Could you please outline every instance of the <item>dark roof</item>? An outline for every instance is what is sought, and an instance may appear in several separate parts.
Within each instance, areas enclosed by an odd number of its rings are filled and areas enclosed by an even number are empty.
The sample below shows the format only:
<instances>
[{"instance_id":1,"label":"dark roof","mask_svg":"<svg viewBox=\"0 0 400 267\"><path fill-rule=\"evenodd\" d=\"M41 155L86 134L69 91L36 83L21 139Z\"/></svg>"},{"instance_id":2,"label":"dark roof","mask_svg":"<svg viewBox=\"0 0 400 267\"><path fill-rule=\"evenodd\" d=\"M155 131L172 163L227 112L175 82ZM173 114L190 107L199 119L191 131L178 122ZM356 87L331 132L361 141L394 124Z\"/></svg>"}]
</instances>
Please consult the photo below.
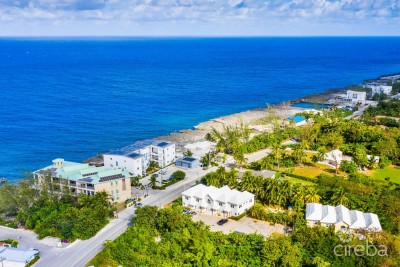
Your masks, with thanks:
<instances>
[{"instance_id":1,"label":"dark roof","mask_svg":"<svg viewBox=\"0 0 400 267\"><path fill-rule=\"evenodd\" d=\"M143 156L137 153L132 153L127 155L126 156L134 159Z\"/></svg>"},{"instance_id":2,"label":"dark roof","mask_svg":"<svg viewBox=\"0 0 400 267\"><path fill-rule=\"evenodd\" d=\"M89 183L93 181L93 179L89 178L82 178L84 179L80 179L77 181L88 182Z\"/></svg>"},{"instance_id":3,"label":"dark roof","mask_svg":"<svg viewBox=\"0 0 400 267\"><path fill-rule=\"evenodd\" d=\"M192 162L197 160L198 160L198 159L190 157L185 157L178 160L181 161Z\"/></svg>"},{"instance_id":4,"label":"dark roof","mask_svg":"<svg viewBox=\"0 0 400 267\"><path fill-rule=\"evenodd\" d=\"M157 144L157 146L162 147L164 147L169 145L172 143L165 142L161 142Z\"/></svg>"}]
</instances>

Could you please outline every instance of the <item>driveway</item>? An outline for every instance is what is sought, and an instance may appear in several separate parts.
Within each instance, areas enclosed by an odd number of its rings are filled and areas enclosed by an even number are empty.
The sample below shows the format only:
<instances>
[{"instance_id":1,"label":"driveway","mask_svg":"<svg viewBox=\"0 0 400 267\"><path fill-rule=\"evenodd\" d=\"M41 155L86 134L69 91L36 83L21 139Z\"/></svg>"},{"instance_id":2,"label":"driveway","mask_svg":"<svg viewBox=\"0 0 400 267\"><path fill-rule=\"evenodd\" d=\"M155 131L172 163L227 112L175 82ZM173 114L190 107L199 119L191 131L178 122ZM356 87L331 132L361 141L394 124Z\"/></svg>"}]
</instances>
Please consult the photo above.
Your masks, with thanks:
<instances>
[{"instance_id":1,"label":"driveway","mask_svg":"<svg viewBox=\"0 0 400 267\"><path fill-rule=\"evenodd\" d=\"M218 216L198 213L192 217L194 221L203 221L205 224L210 226L211 231L222 231L224 234L228 234L232 232L239 232L247 234L256 233L260 234L266 237L270 236L273 232L284 234L284 226L279 224L271 225L267 222L258 220L248 217L244 217L238 221L233 220L229 219L227 223L221 226L216 223L224 217Z\"/></svg>"}]
</instances>

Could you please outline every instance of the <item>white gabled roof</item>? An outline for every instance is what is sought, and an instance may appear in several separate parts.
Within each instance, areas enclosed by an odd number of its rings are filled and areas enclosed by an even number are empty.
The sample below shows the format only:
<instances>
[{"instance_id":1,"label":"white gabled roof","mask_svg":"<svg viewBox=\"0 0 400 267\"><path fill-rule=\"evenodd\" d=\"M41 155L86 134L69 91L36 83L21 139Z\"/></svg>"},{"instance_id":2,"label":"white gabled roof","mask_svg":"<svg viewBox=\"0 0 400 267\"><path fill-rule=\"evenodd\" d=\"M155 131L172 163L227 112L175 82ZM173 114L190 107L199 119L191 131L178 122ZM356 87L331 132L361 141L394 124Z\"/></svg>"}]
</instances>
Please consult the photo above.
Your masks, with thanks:
<instances>
[{"instance_id":1,"label":"white gabled roof","mask_svg":"<svg viewBox=\"0 0 400 267\"><path fill-rule=\"evenodd\" d=\"M225 203L229 203L233 204L238 205L242 204L252 198L254 198L254 194L252 194L246 191L242 192L235 190L230 189L227 185L221 188L217 188L213 186L208 187L202 184L199 184L190 188L182 193L182 195L187 196L203 199L208 195L212 200Z\"/></svg>"},{"instance_id":2,"label":"white gabled roof","mask_svg":"<svg viewBox=\"0 0 400 267\"><path fill-rule=\"evenodd\" d=\"M329 152L325 154L325 159L328 160L341 160L343 156L343 152L340 150L336 149L336 150L329 151Z\"/></svg>"},{"instance_id":3,"label":"white gabled roof","mask_svg":"<svg viewBox=\"0 0 400 267\"><path fill-rule=\"evenodd\" d=\"M379 219L377 215L373 213L363 213L366 224L366 228L369 230L377 231L381 231L382 229Z\"/></svg>"},{"instance_id":4,"label":"white gabled roof","mask_svg":"<svg viewBox=\"0 0 400 267\"><path fill-rule=\"evenodd\" d=\"M308 203L306 206L306 220L313 221L319 221L323 223L330 224L334 224L343 222L347 224L350 229L365 229L373 231L381 231L382 229L379 219L377 215L373 213L364 213L360 211L356 210L350 210L343 205L339 205L335 207L327 205L322 205L318 203Z\"/></svg>"},{"instance_id":5,"label":"white gabled roof","mask_svg":"<svg viewBox=\"0 0 400 267\"><path fill-rule=\"evenodd\" d=\"M306 220L318 221L322 219L322 204L316 203L307 203L306 208Z\"/></svg>"},{"instance_id":6,"label":"white gabled roof","mask_svg":"<svg viewBox=\"0 0 400 267\"><path fill-rule=\"evenodd\" d=\"M348 225L350 226L351 224L350 212L348 208L342 205L339 205L335 207L337 215L337 222L344 222Z\"/></svg>"},{"instance_id":7,"label":"white gabled roof","mask_svg":"<svg viewBox=\"0 0 400 267\"><path fill-rule=\"evenodd\" d=\"M359 229L366 228L366 225L363 213L360 211L356 210L352 210L350 211L351 225L348 227L351 229Z\"/></svg>"},{"instance_id":8,"label":"white gabled roof","mask_svg":"<svg viewBox=\"0 0 400 267\"><path fill-rule=\"evenodd\" d=\"M320 220L322 223L326 223L333 224L337 222L337 214L335 208L335 207L327 205L323 205L322 208L322 219Z\"/></svg>"}]
</instances>

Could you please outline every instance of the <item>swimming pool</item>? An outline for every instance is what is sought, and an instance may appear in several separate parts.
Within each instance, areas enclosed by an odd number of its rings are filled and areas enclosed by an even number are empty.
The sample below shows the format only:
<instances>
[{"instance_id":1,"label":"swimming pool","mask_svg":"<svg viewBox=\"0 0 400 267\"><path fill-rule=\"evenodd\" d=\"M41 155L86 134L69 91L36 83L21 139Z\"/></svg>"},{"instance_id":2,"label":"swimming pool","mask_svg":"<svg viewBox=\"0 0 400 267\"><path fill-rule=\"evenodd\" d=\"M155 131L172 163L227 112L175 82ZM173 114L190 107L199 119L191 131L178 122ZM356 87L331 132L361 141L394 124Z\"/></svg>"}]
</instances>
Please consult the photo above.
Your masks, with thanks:
<instances>
[{"instance_id":1,"label":"swimming pool","mask_svg":"<svg viewBox=\"0 0 400 267\"><path fill-rule=\"evenodd\" d=\"M289 121L293 119L296 124L302 122L306 120L304 117L297 115L295 116L289 116L288 119Z\"/></svg>"}]
</instances>

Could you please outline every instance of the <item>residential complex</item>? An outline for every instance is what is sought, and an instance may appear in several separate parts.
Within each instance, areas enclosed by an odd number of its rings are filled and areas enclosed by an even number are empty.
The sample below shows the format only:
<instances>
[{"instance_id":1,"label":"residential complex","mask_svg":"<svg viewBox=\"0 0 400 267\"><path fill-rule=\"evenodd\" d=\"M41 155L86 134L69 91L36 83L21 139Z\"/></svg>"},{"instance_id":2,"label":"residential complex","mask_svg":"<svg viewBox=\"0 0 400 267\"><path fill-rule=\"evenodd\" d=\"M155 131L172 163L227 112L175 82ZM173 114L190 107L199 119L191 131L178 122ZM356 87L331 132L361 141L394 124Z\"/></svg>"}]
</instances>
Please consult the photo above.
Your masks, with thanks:
<instances>
[{"instance_id":1,"label":"residential complex","mask_svg":"<svg viewBox=\"0 0 400 267\"><path fill-rule=\"evenodd\" d=\"M327 205L323 205L318 203L308 203L306 206L306 219L309 227L318 226L334 226L335 231L343 230L341 231L350 231L357 232L358 230L377 231L382 231L381 225L379 219L377 215L373 213L364 213L360 211L356 210L350 210L343 205L339 205L335 207Z\"/></svg>"},{"instance_id":2,"label":"residential complex","mask_svg":"<svg viewBox=\"0 0 400 267\"><path fill-rule=\"evenodd\" d=\"M383 93L387 95L390 95L392 90L392 86L385 85L380 83L372 82L374 83L369 83L364 86L371 89L371 94L372 96L376 94Z\"/></svg>"},{"instance_id":3,"label":"residential complex","mask_svg":"<svg viewBox=\"0 0 400 267\"><path fill-rule=\"evenodd\" d=\"M183 192L182 197L183 206L188 207L200 212L205 213L223 215L224 217L237 216L248 210L252 206L254 205L254 195L246 191L242 192L230 189L227 185L221 188L217 188L213 186L206 186L202 184L199 184Z\"/></svg>"},{"instance_id":4,"label":"residential complex","mask_svg":"<svg viewBox=\"0 0 400 267\"><path fill-rule=\"evenodd\" d=\"M52 165L49 166L34 172L34 178L40 183L46 182L52 185L53 190L62 192L67 188L72 195L84 194L89 195L93 195L97 192L105 191L110 195L113 202L122 202L131 197L131 184L130 179L131 175L125 170L102 167L89 166L89 164L85 164L66 161L63 159L54 159Z\"/></svg>"},{"instance_id":5,"label":"residential complex","mask_svg":"<svg viewBox=\"0 0 400 267\"><path fill-rule=\"evenodd\" d=\"M116 169L121 169L129 172L133 176L141 176L146 175L146 170L151 161L157 162L160 167L163 168L169 165L175 161L175 144L171 142L148 139L120 149L110 153L106 153L103 155L105 167Z\"/></svg>"},{"instance_id":6,"label":"residential complex","mask_svg":"<svg viewBox=\"0 0 400 267\"><path fill-rule=\"evenodd\" d=\"M346 97L347 101L358 104L365 104L366 98L366 92L361 92L357 91L347 90L346 95Z\"/></svg>"},{"instance_id":7,"label":"residential complex","mask_svg":"<svg viewBox=\"0 0 400 267\"><path fill-rule=\"evenodd\" d=\"M275 171L267 170L263 170L261 171L250 171L252 176L259 176L265 179L271 178L275 178L276 177L276 173ZM238 180L240 183L242 179L245 172L241 171L239 171L238 176Z\"/></svg>"}]
</instances>

